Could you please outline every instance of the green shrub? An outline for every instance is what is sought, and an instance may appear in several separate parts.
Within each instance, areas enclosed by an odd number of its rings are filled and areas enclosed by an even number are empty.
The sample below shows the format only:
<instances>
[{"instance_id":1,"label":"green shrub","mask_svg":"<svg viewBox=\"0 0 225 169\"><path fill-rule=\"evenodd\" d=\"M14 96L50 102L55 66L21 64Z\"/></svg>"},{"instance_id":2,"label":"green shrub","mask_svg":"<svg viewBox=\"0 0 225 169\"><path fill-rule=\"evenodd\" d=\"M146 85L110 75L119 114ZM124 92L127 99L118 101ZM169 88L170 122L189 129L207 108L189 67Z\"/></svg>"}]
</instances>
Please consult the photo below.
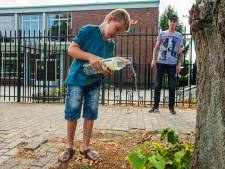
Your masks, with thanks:
<instances>
[{"instance_id":1,"label":"green shrub","mask_svg":"<svg viewBox=\"0 0 225 169\"><path fill-rule=\"evenodd\" d=\"M183 86L187 86L188 84L188 75L182 75L181 78L180 76L178 81L179 83L179 87Z\"/></svg>"},{"instance_id":2,"label":"green shrub","mask_svg":"<svg viewBox=\"0 0 225 169\"><path fill-rule=\"evenodd\" d=\"M80 169L88 169L88 165L86 163L82 163L80 167Z\"/></svg>"},{"instance_id":3,"label":"green shrub","mask_svg":"<svg viewBox=\"0 0 225 169\"><path fill-rule=\"evenodd\" d=\"M167 139L167 143L165 145L158 143L160 142L152 141L150 147L148 142L144 142L141 146L142 147L137 147L131 152L130 152L126 158L133 169L189 169L193 151L193 145L188 143L182 143L178 140L178 136L174 131L169 128L165 128L161 133L160 139L163 140Z\"/></svg>"},{"instance_id":4,"label":"green shrub","mask_svg":"<svg viewBox=\"0 0 225 169\"><path fill-rule=\"evenodd\" d=\"M66 88L64 87L58 88L60 87L55 87L57 88L52 88L48 90L49 89L44 90L44 93L47 95L49 92L49 95L56 96L61 95L61 96L65 94L65 92Z\"/></svg>"}]
</instances>

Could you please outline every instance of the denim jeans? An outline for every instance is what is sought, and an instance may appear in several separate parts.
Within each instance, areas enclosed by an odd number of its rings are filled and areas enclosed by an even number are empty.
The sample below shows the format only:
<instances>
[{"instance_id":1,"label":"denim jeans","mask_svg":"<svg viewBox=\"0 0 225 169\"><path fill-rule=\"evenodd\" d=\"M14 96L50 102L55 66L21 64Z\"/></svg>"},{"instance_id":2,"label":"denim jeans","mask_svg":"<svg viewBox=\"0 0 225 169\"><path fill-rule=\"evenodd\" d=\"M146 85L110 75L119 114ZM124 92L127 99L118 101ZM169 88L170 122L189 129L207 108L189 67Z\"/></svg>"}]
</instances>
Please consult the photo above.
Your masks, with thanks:
<instances>
[{"instance_id":1,"label":"denim jeans","mask_svg":"<svg viewBox=\"0 0 225 169\"><path fill-rule=\"evenodd\" d=\"M65 105L65 119L70 121L79 119L81 115L81 110L83 106L83 118L85 119L92 120L96 120L98 115L99 94L100 90L100 82L96 82L87 86L82 87L78 86L68 86L67 91Z\"/></svg>"},{"instance_id":2,"label":"denim jeans","mask_svg":"<svg viewBox=\"0 0 225 169\"><path fill-rule=\"evenodd\" d=\"M159 107L160 97L161 90L162 86L162 82L163 76L166 70L168 75L168 79L169 97L169 108L174 108L175 102L175 97L176 79L176 65L163 64L157 63L157 68L156 81L155 85L154 102L154 108L158 108Z\"/></svg>"}]
</instances>

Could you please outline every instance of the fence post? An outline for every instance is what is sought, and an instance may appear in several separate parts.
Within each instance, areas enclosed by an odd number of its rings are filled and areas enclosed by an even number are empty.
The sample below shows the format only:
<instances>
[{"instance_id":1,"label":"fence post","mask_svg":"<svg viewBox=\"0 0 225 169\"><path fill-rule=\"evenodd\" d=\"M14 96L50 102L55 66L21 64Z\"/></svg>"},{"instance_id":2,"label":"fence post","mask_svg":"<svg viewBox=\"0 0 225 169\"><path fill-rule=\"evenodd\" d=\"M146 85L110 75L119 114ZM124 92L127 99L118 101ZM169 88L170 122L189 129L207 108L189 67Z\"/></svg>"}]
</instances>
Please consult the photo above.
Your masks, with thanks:
<instances>
[{"instance_id":1,"label":"fence post","mask_svg":"<svg viewBox=\"0 0 225 169\"><path fill-rule=\"evenodd\" d=\"M2 57L3 57L2 52L2 48L3 36L1 30L0 33L0 64L2 68ZM0 88L2 84L2 72L3 74L2 69L1 67L0 70ZM1 87L0 89L0 94L1 96ZM0 97L0 98L1 98L2 97Z\"/></svg>"},{"instance_id":2,"label":"fence post","mask_svg":"<svg viewBox=\"0 0 225 169\"><path fill-rule=\"evenodd\" d=\"M22 34L21 30L18 30L18 37L17 37L18 39L17 58L18 61L17 62L18 73L17 80L17 102L20 102L21 100L21 58L22 60L21 55L21 41L22 37L21 34Z\"/></svg>"},{"instance_id":3,"label":"fence post","mask_svg":"<svg viewBox=\"0 0 225 169\"><path fill-rule=\"evenodd\" d=\"M43 101L44 103L46 98L48 100L47 96L48 98L49 96L47 92L46 94L46 90L47 78L47 73L46 75L47 71L46 68L47 70L47 64L46 66L47 62L47 45L45 41L45 38L44 41L44 71L43 76L44 80L43 81Z\"/></svg>"},{"instance_id":4,"label":"fence post","mask_svg":"<svg viewBox=\"0 0 225 169\"><path fill-rule=\"evenodd\" d=\"M102 95L101 100L103 106L105 103L105 84L104 77L102 77Z\"/></svg>"}]
</instances>

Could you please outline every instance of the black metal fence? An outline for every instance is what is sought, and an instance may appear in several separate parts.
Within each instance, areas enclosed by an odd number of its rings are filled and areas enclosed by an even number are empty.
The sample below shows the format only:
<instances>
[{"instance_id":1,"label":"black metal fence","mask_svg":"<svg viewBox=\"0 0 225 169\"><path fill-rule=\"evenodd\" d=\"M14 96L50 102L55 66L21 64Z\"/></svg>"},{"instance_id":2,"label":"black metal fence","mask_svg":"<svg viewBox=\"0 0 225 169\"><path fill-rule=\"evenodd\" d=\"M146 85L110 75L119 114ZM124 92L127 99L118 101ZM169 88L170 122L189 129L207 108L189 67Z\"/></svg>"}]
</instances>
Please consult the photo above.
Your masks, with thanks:
<instances>
[{"instance_id":1,"label":"black metal fence","mask_svg":"<svg viewBox=\"0 0 225 169\"><path fill-rule=\"evenodd\" d=\"M56 102L63 103L65 100L65 94L66 88L65 79L73 57L67 56L67 49L72 40L73 36L66 36L58 37L50 36L49 33L34 32L30 33L20 32L0 32L0 101L15 102ZM132 70L128 67L102 79L102 85L100 98L101 104L120 104L146 106L153 103L154 90L155 70L150 68L150 63L154 45L156 40L157 34L148 33L147 29L127 34L120 34L115 40L116 44L114 56L120 56L128 58L132 60L137 79L136 81L137 89L135 87L135 81ZM188 34L183 34L185 45L189 49L183 57L183 68L181 75L177 76L176 105L189 106L195 105L195 63L193 65L191 36ZM161 93L161 103L164 107L168 101L167 76L165 75L163 82L163 89ZM187 45L189 42L189 48Z\"/></svg>"}]
</instances>

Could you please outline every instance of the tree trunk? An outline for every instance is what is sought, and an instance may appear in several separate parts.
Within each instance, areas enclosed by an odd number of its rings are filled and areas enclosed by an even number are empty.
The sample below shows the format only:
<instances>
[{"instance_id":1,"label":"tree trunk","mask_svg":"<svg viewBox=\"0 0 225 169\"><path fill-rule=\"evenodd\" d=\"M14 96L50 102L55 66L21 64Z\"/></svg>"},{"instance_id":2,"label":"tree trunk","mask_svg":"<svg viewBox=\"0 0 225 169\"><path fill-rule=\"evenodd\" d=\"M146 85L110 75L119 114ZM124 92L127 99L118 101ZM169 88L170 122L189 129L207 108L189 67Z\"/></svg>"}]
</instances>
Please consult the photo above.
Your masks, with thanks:
<instances>
[{"instance_id":1,"label":"tree trunk","mask_svg":"<svg viewBox=\"0 0 225 169\"><path fill-rule=\"evenodd\" d=\"M190 12L190 20L191 30L195 44L197 59L197 106L196 129L196 139L194 152L191 167L193 169L225 169L225 16L224 18L225 10L225 0L196 0L196 4L192 8Z\"/></svg>"}]
</instances>

